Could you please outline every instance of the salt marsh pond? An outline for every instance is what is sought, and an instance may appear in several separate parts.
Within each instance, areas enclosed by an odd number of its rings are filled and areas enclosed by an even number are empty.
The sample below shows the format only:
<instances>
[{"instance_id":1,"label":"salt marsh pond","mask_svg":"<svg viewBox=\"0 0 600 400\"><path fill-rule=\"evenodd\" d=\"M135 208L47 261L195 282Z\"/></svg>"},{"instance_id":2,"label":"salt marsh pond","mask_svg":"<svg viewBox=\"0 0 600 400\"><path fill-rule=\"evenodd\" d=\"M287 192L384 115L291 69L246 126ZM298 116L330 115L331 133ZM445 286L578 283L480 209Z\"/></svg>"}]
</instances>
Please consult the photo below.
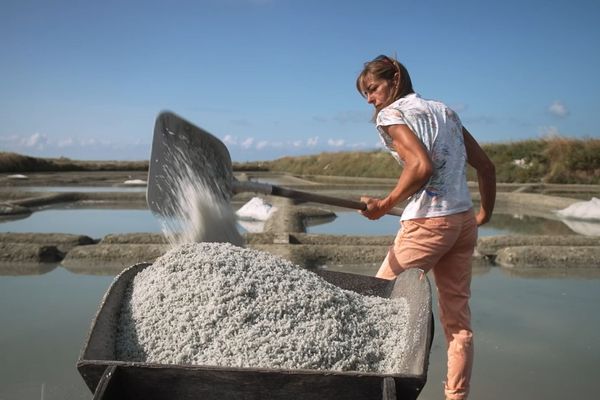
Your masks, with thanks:
<instances>
[{"instance_id":1,"label":"salt marsh pond","mask_svg":"<svg viewBox=\"0 0 600 400\"><path fill-rule=\"evenodd\" d=\"M597 397L597 380L600 361L600 314L596 311L600 300L600 274L593 270L568 272L540 269L525 272L485 264L474 269L471 304L475 334L476 355L471 399L589 399ZM57 263L22 269L15 265L4 265L0 272L0 400L43 399L91 399L92 395L77 372L75 364L96 309L115 274L77 274ZM121 209L61 206L38 210L28 217L0 223L0 232L59 232L81 234L98 239L109 233L160 232L160 225L146 209ZM574 231L557 219L500 206L499 212L490 224L480 229L480 236L524 234L539 235L577 235ZM398 218L386 217L378 222L367 221L356 213L336 210L337 218L325 223L308 223L307 232L315 234L355 235L371 236L396 234ZM419 398L427 400L441 399L445 365L445 348L435 308L436 330L430 360L428 382ZM331 265L326 268L371 275L375 273L378 265Z\"/></svg>"}]
</instances>

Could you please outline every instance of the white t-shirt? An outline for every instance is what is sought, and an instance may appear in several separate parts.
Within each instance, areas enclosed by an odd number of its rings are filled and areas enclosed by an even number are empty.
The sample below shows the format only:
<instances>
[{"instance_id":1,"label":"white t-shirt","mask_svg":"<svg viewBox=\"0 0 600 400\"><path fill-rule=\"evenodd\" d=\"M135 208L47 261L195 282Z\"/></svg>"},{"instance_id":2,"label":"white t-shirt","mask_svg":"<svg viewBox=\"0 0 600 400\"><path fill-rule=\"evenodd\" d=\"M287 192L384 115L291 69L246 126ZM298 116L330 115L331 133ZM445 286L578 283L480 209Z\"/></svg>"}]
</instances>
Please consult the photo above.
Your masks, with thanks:
<instances>
[{"instance_id":1,"label":"white t-shirt","mask_svg":"<svg viewBox=\"0 0 600 400\"><path fill-rule=\"evenodd\" d=\"M410 197L407 205L400 220L450 215L466 211L472 208L472 202L466 179L467 158L462 129L462 125L456 113L444 104L437 101L423 99L417 94L412 93L403 97L381 110L377 116L376 123L378 131L384 145L401 165L405 165L395 149L391 138L381 127L393 125L406 125L412 130L425 146L433 163L433 173L429 180L420 190Z\"/></svg>"}]
</instances>

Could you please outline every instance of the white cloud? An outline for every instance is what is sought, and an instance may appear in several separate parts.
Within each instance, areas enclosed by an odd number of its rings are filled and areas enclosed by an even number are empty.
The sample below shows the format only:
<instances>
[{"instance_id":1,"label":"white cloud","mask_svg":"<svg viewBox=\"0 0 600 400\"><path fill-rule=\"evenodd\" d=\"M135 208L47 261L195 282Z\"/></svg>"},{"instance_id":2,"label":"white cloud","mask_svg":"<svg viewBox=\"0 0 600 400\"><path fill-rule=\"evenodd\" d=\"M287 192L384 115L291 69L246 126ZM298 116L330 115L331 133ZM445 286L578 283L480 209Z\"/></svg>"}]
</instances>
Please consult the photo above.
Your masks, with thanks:
<instances>
[{"instance_id":1,"label":"white cloud","mask_svg":"<svg viewBox=\"0 0 600 400\"><path fill-rule=\"evenodd\" d=\"M362 149L372 149L379 145L371 145L363 141L357 142L349 142L345 139L341 139L331 138L327 140L320 140L318 136L304 138L285 140L274 140L264 139L258 140L253 137L245 138L241 138L231 135L225 135L221 140L228 148L233 155L242 150L245 158L253 151L262 152L266 151L275 154L280 154L283 150L284 154L309 153L324 151L338 151L342 150L354 151L358 151Z\"/></svg>"},{"instance_id":2,"label":"white cloud","mask_svg":"<svg viewBox=\"0 0 600 400\"><path fill-rule=\"evenodd\" d=\"M552 114L561 118L564 118L569 115L569 111L563 103L557 100L556 100L548 107L548 111Z\"/></svg>"},{"instance_id":3,"label":"white cloud","mask_svg":"<svg viewBox=\"0 0 600 400\"><path fill-rule=\"evenodd\" d=\"M59 140L57 143L57 147L62 148L75 146L75 141L73 138L69 137L69 138Z\"/></svg>"},{"instance_id":4,"label":"white cloud","mask_svg":"<svg viewBox=\"0 0 600 400\"><path fill-rule=\"evenodd\" d=\"M99 141L97 139L93 138L82 138L84 139L79 139L79 145L82 147L92 147L98 145Z\"/></svg>"},{"instance_id":5,"label":"white cloud","mask_svg":"<svg viewBox=\"0 0 600 400\"><path fill-rule=\"evenodd\" d=\"M317 145L319 140L319 138L318 137L314 137L312 138L308 138L306 142L307 146L309 147L313 147Z\"/></svg>"},{"instance_id":6,"label":"white cloud","mask_svg":"<svg viewBox=\"0 0 600 400\"><path fill-rule=\"evenodd\" d=\"M328 139L327 144L330 146L336 147L340 147L344 146L345 142L345 140L343 139Z\"/></svg>"},{"instance_id":7,"label":"white cloud","mask_svg":"<svg viewBox=\"0 0 600 400\"><path fill-rule=\"evenodd\" d=\"M37 132L30 135L18 135L4 136L0 137L1 149L4 151L9 151L28 155L44 157L52 157L67 156L71 158L79 158L86 159L93 155L97 160L102 158L109 159L116 155L122 159L128 159L131 157L137 159L143 159L150 151L150 144L137 139L125 140L111 140L104 138L93 138L71 137L53 138L44 133Z\"/></svg>"},{"instance_id":8,"label":"white cloud","mask_svg":"<svg viewBox=\"0 0 600 400\"><path fill-rule=\"evenodd\" d=\"M237 139L234 137L230 135L225 135L225 136L223 139L224 144L229 145L236 145L237 143Z\"/></svg>"},{"instance_id":9,"label":"white cloud","mask_svg":"<svg viewBox=\"0 0 600 400\"><path fill-rule=\"evenodd\" d=\"M240 143L241 146L246 149L251 147L254 141L254 138L248 138L244 140Z\"/></svg>"},{"instance_id":10,"label":"white cloud","mask_svg":"<svg viewBox=\"0 0 600 400\"><path fill-rule=\"evenodd\" d=\"M46 134L41 134L37 132L30 136L21 139L21 145L26 148L35 148L42 149L48 142L48 138Z\"/></svg>"}]
</instances>

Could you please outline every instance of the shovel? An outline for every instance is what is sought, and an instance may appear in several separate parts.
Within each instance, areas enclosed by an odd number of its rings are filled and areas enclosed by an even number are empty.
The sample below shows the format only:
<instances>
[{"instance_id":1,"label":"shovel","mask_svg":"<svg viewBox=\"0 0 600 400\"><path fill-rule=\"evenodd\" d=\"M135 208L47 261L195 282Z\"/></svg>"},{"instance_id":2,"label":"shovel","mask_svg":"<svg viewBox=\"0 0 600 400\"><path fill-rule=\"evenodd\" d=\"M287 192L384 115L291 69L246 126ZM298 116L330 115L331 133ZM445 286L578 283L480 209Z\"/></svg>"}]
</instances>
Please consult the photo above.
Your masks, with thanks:
<instances>
[{"instance_id":1,"label":"shovel","mask_svg":"<svg viewBox=\"0 0 600 400\"><path fill-rule=\"evenodd\" d=\"M196 177L203 180L206 187L223 200L228 202L235 193L250 192L330 205L359 210L366 210L365 202L356 201L289 189L265 183L253 182L240 182L233 175L230 154L225 145L216 137L171 112L162 112L156 119L151 153L147 191L147 203L153 213L162 216L173 215L178 201L176 192L173 188L174 178L182 168L193 171ZM388 214L400 216L402 211L398 209L391 209Z\"/></svg>"}]
</instances>

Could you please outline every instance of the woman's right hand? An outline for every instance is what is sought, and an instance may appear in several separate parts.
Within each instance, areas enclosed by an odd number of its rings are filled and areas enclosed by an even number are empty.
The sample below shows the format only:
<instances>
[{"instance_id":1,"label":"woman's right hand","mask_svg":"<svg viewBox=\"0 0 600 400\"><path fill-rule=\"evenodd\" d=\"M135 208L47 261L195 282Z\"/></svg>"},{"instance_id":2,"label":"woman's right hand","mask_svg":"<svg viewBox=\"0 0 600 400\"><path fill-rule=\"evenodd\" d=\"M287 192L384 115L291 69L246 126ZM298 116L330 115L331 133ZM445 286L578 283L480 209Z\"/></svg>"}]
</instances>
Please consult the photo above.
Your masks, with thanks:
<instances>
[{"instance_id":1,"label":"woman's right hand","mask_svg":"<svg viewBox=\"0 0 600 400\"><path fill-rule=\"evenodd\" d=\"M365 196L361 197L361 201L367 205L367 208L364 210L360 210L361 214L371 220L376 220L380 218L386 214L389 209L385 205L385 201L378 198L369 197Z\"/></svg>"}]
</instances>

